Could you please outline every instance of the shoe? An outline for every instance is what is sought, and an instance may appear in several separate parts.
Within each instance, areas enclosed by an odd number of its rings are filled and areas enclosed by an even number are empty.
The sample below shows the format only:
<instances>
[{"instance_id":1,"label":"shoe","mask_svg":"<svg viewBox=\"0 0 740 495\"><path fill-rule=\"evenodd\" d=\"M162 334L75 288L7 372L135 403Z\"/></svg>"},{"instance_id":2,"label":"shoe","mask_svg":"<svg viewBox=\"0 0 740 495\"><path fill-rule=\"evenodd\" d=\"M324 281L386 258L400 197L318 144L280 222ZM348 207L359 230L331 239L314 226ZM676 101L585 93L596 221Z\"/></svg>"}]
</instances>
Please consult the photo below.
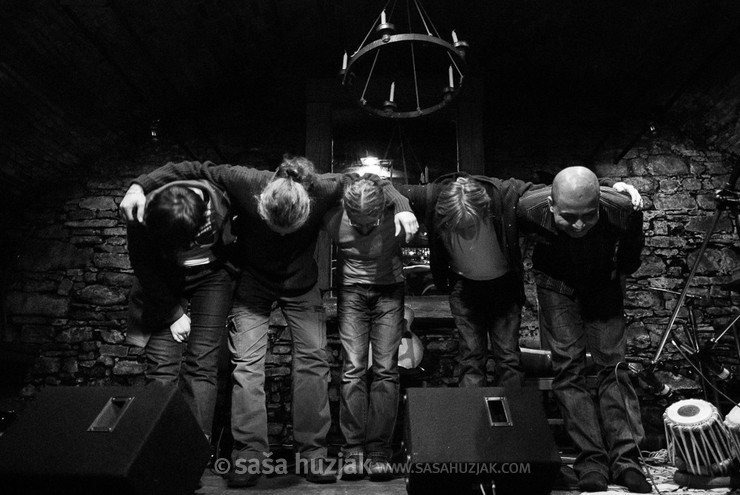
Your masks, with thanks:
<instances>
[{"instance_id":1,"label":"shoe","mask_svg":"<svg viewBox=\"0 0 740 495\"><path fill-rule=\"evenodd\" d=\"M607 478L602 474L593 470L580 477L578 484L578 489L585 492L595 492L606 491L608 487Z\"/></svg>"},{"instance_id":2,"label":"shoe","mask_svg":"<svg viewBox=\"0 0 740 495\"><path fill-rule=\"evenodd\" d=\"M348 481L353 481L360 480L364 477L366 473L364 465L364 454L360 452L354 452L346 455L343 462L340 479Z\"/></svg>"},{"instance_id":3,"label":"shoe","mask_svg":"<svg viewBox=\"0 0 740 495\"><path fill-rule=\"evenodd\" d=\"M382 456L371 456L367 468L370 481L386 481L392 479L394 476L391 465L386 457Z\"/></svg>"},{"instance_id":4,"label":"shoe","mask_svg":"<svg viewBox=\"0 0 740 495\"><path fill-rule=\"evenodd\" d=\"M239 488L250 487L256 485L258 481L261 476L261 473L253 473L245 472L241 473L232 470L226 474L227 484L228 488Z\"/></svg>"},{"instance_id":5,"label":"shoe","mask_svg":"<svg viewBox=\"0 0 740 495\"><path fill-rule=\"evenodd\" d=\"M338 475L337 471L334 468L335 463L322 458L308 459L308 468L305 476L306 480L312 483L322 484L333 483L337 481Z\"/></svg>"},{"instance_id":6,"label":"shoe","mask_svg":"<svg viewBox=\"0 0 740 495\"><path fill-rule=\"evenodd\" d=\"M639 493L652 493L652 486L646 479L644 475L640 470L633 468L628 468L621 473L619 477L615 481L616 484L627 487L630 492Z\"/></svg>"}]
</instances>

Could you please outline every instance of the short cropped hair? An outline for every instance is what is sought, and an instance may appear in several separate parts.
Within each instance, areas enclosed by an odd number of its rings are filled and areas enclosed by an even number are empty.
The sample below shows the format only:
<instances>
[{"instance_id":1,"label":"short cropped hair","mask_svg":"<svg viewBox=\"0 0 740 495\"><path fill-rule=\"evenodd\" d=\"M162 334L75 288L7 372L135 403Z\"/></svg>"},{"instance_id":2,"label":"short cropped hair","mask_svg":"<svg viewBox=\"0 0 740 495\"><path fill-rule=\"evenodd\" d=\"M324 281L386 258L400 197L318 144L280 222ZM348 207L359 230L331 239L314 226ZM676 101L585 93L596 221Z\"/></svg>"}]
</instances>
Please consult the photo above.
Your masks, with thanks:
<instances>
[{"instance_id":1,"label":"short cropped hair","mask_svg":"<svg viewBox=\"0 0 740 495\"><path fill-rule=\"evenodd\" d=\"M308 191L316 179L316 175L313 163L305 157L290 157L286 155L270 181L257 198L259 215L273 230L293 232L303 226L307 220L310 213L310 199Z\"/></svg>"},{"instance_id":2,"label":"short cropped hair","mask_svg":"<svg viewBox=\"0 0 740 495\"><path fill-rule=\"evenodd\" d=\"M200 196L188 187L178 186L170 186L159 192L147 202L145 210L144 223L151 237L166 251L171 253L180 250L185 250L190 247L206 220L206 204Z\"/></svg>"},{"instance_id":3,"label":"short cropped hair","mask_svg":"<svg viewBox=\"0 0 740 495\"><path fill-rule=\"evenodd\" d=\"M436 218L435 227L447 243L453 235L459 233L459 227L472 220L478 226L490 216L490 198L483 185L474 179L466 177L460 177L444 186L438 197L435 208Z\"/></svg>"}]
</instances>

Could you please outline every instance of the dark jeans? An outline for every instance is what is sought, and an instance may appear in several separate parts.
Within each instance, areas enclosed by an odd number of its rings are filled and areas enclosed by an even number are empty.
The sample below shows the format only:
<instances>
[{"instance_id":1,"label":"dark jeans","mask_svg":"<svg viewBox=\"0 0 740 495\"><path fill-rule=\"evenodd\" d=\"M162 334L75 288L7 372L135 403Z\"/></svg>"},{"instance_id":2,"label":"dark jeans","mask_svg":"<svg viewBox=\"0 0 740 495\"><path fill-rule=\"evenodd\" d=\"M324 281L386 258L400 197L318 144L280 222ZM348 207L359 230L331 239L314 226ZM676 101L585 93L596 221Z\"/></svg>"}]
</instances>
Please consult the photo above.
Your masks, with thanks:
<instances>
[{"instance_id":1,"label":"dark jeans","mask_svg":"<svg viewBox=\"0 0 740 495\"><path fill-rule=\"evenodd\" d=\"M340 426L345 438L344 453L364 453L370 456L380 455L390 459L392 454L392 438L398 410L399 392L398 352L403 332L404 303L404 283L389 285L360 284L340 287L338 295L338 321L344 361L342 374L340 412ZM367 382L369 345L372 344L372 379L369 392Z\"/></svg>"},{"instance_id":2,"label":"dark jeans","mask_svg":"<svg viewBox=\"0 0 740 495\"><path fill-rule=\"evenodd\" d=\"M328 396L329 370L324 306L319 289L315 287L304 294L296 296L286 296L261 284L247 273L243 273L236 295L232 316L234 324L229 337L229 346L234 364L231 419L234 442L233 459L265 459L264 454L270 452L268 440L265 383L265 361L267 348L269 321L273 302L277 302L282 311L292 335L293 350L292 375L292 396L293 434L297 453L308 459L326 457L327 451L326 437L331 424Z\"/></svg>"},{"instance_id":3,"label":"dark jeans","mask_svg":"<svg viewBox=\"0 0 740 495\"><path fill-rule=\"evenodd\" d=\"M210 439L217 393L218 360L221 342L232 300L233 284L231 275L224 268L187 268L183 286L181 304L186 310L190 302L191 331L187 343L179 343L174 340L168 327L158 329L152 333L145 350L147 365L146 378L148 382L157 381L164 383L179 383L185 399L189 404L204 433Z\"/></svg>"},{"instance_id":4,"label":"dark jeans","mask_svg":"<svg viewBox=\"0 0 740 495\"><path fill-rule=\"evenodd\" d=\"M622 288L615 280L572 297L538 286L539 316L542 335L550 344L555 375L553 386L554 394L560 405L567 431L579 451L573 467L580 476L595 471L613 480L628 468L640 469L637 460L638 452L634 442L641 442L644 436L638 400L626 370L620 367L618 381L614 369L617 364L624 361L626 341ZM587 389L584 374L587 350L591 352L598 375L598 388L596 404Z\"/></svg>"},{"instance_id":5,"label":"dark jeans","mask_svg":"<svg viewBox=\"0 0 740 495\"><path fill-rule=\"evenodd\" d=\"M521 319L521 306L518 300L521 291L515 274L509 273L497 279L486 281L476 281L457 276L453 278L454 284L449 298L451 311L459 334L459 347L458 356L460 367L460 386L486 386L486 364L488 356L488 341L490 337L492 356L494 360L496 385L511 387L520 387L523 379L523 371L521 367L521 354L519 346L519 335Z\"/></svg>"}]
</instances>

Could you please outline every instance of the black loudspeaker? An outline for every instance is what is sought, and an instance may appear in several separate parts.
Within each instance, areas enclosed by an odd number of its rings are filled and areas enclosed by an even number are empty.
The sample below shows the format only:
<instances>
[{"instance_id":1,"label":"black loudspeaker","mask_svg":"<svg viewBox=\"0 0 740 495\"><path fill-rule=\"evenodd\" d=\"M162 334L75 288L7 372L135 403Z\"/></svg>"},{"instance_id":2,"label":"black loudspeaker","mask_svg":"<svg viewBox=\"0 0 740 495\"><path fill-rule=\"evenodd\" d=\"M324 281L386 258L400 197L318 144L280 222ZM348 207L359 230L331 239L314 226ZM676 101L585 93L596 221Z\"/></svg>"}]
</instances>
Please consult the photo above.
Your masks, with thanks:
<instances>
[{"instance_id":1,"label":"black loudspeaker","mask_svg":"<svg viewBox=\"0 0 740 495\"><path fill-rule=\"evenodd\" d=\"M466 493L468 488L494 481L497 495L515 493L519 495L549 494L562 464L537 390L512 390L492 387L488 388L407 388L405 411L405 433L407 488L408 494L427 493Z\"/></svg>"},{"instance_id":2,"label":"black loudspeaker","mask_svg":"<svg viewBox=\"0 0 740 495\"><path fill-rule=\"evenodd\" d=\"M99 494L192 494L209 460L210 447L192 412L175 386L153 383L142 387L46 387L23 411L0 438L0 483L3 493L30 493L47 495L52 493Z\"/></svg>"}]
</instances>

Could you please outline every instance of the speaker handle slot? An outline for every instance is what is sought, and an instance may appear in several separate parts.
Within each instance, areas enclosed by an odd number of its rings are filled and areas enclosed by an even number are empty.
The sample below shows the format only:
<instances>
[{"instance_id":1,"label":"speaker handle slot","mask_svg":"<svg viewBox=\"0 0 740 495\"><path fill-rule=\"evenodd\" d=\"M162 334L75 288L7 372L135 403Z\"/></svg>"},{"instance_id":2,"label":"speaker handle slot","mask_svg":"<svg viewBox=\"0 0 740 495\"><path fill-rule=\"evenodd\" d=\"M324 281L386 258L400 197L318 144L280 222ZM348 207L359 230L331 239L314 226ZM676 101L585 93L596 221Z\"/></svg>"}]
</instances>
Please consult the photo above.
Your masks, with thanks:
<instances>
[{"instance_id":1,"label":"speaker handle slot","mask_svg":"<svg viewBox=\"0 0 740 495\"><path fill-rule=\"evenodd\" d=\"M509 404L507 398L502 396L491 396L489 397L484 397L487 413L488 411L488 417L491 427L508 426L513 426L513 421L512 423Z\"/></svg>"},{"instance_id":2,"label":"speaker handle slot","mask_svg":"<svg viewBox=\"0 0 740 495\"><path fill-rule=\"evenodd\" d=\"M126 397L110 397L110 398L87 430L97 432L113 432L119 422L135 397L128 396Z\"/></svg>"}]
</instances>

